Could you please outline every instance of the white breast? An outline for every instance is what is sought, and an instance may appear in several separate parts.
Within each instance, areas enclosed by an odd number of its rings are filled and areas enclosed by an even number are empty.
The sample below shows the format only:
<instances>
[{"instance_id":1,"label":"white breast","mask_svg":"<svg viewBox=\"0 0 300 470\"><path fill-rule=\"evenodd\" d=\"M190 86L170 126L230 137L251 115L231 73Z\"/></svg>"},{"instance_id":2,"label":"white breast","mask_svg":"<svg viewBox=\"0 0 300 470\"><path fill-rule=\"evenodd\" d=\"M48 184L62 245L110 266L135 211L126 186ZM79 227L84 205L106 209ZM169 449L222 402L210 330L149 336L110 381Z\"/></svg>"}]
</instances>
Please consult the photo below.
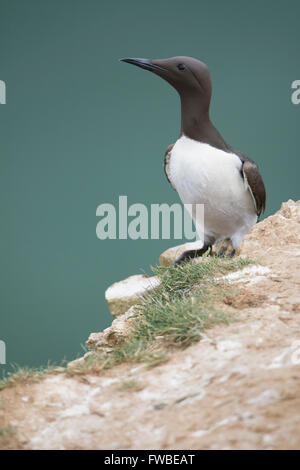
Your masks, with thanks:
<instances>
[{"instance_id":1,"label":"white breast","mask_svg":"<svg viewBox=\"0 0 300 470\"><path fill-rule=\"evenodd\" d=\"M249 229L256 221L257 217L252 197L240 174L242 163L240 158L235 154L222 151L207 144L195 141L183 135L175 144L171 152L167 172L172 185L176 190L184 204L204 204L205 231L212 234L216 238L227 236L232 237L238 230L247 233Z\"/></svg>"}]
</instances>

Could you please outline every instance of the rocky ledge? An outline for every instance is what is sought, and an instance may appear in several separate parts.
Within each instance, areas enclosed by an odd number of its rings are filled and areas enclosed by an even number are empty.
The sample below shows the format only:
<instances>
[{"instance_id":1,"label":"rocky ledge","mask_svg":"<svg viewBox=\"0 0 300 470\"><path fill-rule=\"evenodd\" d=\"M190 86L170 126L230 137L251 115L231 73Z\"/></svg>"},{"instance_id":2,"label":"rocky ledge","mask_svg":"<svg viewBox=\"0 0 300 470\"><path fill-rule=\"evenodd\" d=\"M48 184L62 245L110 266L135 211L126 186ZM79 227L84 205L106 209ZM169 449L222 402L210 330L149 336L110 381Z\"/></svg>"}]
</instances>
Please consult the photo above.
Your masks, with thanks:
<instances>
[{"instance_id":1,"label":"rocky ledge","mask_svg":"<svg viewBox=\"0 0 300 470\"><path fill-rule=\"evenodd\" d=\"M10 441L2 441L2 448L46 449L298 449L300 445L299 421L300 416L300 202L290 201L283 203L279 211L256 225L245 238L238 251L238 256L250 256L257 263L227 276L228 281L239 286L237 294L225 297L225 309L237 315L237 321L226 325L218 325L208 330L201 341L186 349L171 352L168 362L151 369L142 364L122 364L109 370L103 370L97 374L88 372L73 376L68 372L79 365L77 361L70 364L67 372L47 375L36 383L20 383L1 392L0 428L5 429L9 426L17 431ZM100 333L92 333L86 344L91 351L109 349L129 334L135 309L143 294L156 286L158 281L155 277L133 276L110 287L105 294L114 319L111 327ZM183 247L174 247L161 255L161 264L170 264Z\"/></svg>"}]
</instances>

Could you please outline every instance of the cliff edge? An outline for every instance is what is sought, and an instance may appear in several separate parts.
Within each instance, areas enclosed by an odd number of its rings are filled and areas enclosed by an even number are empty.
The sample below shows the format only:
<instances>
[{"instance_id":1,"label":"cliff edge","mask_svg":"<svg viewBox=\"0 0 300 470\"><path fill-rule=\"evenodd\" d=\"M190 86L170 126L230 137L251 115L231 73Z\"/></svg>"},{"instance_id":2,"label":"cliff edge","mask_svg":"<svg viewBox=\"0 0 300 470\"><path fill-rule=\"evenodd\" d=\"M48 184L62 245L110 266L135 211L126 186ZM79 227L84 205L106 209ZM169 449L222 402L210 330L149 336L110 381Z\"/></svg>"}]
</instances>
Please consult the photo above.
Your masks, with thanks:
<instances>
[{"instance_id":1,"label":"cliff edge","mask_svg":"<svg viewBox=\"0 0 300 470\"><path fill-rule=\"evenodd\" d=\"M114 345L125 340L132 330L135 312L142 295L160 285L159 277L134 276L112 287L105 293L112 312L116 319L110 329L91 335L87 343L90 351L84 358L74 361L65 369L56 369L37 380L18 380L1 390L0 427L0 448L39 449L300 449L299 423L300 419L300 201L283 203L279 211L256 225L245 238L238 251L237 257L250 257L254 262L237 271L231 272L223 276L226 283L234 289L216 301L220 309L232 317L233 321L217 323L204 331L200 340L185 348L169 348L166 361L150 368L144 363L123 361L111 368L88 368L88 362L94 354L109 358ZM181 247L168 250L161 258L161 264L169 265ZM154 338L156 342L164 341L163 336Z\"/></svg>"}]
</instances>

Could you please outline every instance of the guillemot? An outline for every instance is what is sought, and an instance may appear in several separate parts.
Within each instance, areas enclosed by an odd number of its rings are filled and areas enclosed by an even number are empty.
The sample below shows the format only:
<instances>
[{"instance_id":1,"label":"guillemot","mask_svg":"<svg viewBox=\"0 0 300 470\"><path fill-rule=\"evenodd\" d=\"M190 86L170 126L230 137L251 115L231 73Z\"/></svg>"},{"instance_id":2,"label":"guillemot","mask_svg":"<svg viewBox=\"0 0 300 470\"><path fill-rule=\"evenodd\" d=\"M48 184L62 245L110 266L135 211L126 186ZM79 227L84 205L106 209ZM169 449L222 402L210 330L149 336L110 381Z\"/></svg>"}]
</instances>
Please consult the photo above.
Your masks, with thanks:
<instances>
[{"instance_id":1,"label":"guillemot","mask_svg":"<svg viewBox=\"0 0 300 470\"><path fill-rule=\"evenodd\" d=\"M185 251L174 263L181 263L191 258L201 256L217 241L223 238L231 239L234 254L237 247L265 209L266 195L264 183L257 166L253 160L228 145L210 120L209 112L212 92L212 84L208 67L202 61L189 57L181 56L165 59L153 60L137 58L124 58L120 60L137 66L150 71L161 77L177 90L181 103L181 131L178 140L167 148L164 159L164 167L167 179L178 194L183 204L195 205L204 203L204 227L200 225L200 221L196 217L196 211L191 214L200 233L204 233L203 247L199 249Z\"/></svg>"}]
</instances>

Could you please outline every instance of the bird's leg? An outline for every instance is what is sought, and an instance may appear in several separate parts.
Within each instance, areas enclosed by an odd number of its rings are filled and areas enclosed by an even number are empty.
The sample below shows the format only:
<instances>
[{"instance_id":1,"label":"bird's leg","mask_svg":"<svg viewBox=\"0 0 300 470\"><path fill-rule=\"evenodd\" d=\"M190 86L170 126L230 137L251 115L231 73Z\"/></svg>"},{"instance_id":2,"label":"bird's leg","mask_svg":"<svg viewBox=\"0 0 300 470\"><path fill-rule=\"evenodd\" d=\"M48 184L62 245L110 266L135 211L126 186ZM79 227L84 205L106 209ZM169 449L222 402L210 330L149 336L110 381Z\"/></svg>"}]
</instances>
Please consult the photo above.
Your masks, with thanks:
<instances>
[{"instance_id":1,"label":"bird's leg","mask_svg":"<svg viewBox=\"0 0 300 470\"><path fill-rule=\"evenodd\" d=\"M218 257L223 258L228 258L230 259L234 257L236 252L236 250L232 248L229 252L227 247L223 248L221 248L221 249L217 254Z\"/></svg>"},{"instance_id":2,"label":"bird's leg","mask_svg":"<svg viewBox=\"0 0 300 470\"><path fill-rule=\"evenodd\" d=\"M221 258L232 258L235 254L235 250L233 247L232 242L230 238L225 238L216 244L215 248L216 252L216 256L220 257Z\"/></svg>"},{"instance_id":3,"label":"bird's leg","mask_svg":"<svg viewBox=\"0 0 300 470\"><path fill-rule=\"evenodd\" d=\"M188 250L184 252L175 260L174 265L180 265L194 258L202 256L205 252L206 253L209 249L211 253L212 245L205 244L201 249L192 250Z\"/></svg>"},{"instance_id":4,"label":"bird's leg","mask_svg":"<svg viewBox=\"0 0 300 470\"><path fill-rule=\"evenodd\" d=\"M224 244L218 252L217 251L217 256L221 258L224 258L225 257L226 249L227 251L227 246L224 246Z\"/></svg>"}]
</instances>

